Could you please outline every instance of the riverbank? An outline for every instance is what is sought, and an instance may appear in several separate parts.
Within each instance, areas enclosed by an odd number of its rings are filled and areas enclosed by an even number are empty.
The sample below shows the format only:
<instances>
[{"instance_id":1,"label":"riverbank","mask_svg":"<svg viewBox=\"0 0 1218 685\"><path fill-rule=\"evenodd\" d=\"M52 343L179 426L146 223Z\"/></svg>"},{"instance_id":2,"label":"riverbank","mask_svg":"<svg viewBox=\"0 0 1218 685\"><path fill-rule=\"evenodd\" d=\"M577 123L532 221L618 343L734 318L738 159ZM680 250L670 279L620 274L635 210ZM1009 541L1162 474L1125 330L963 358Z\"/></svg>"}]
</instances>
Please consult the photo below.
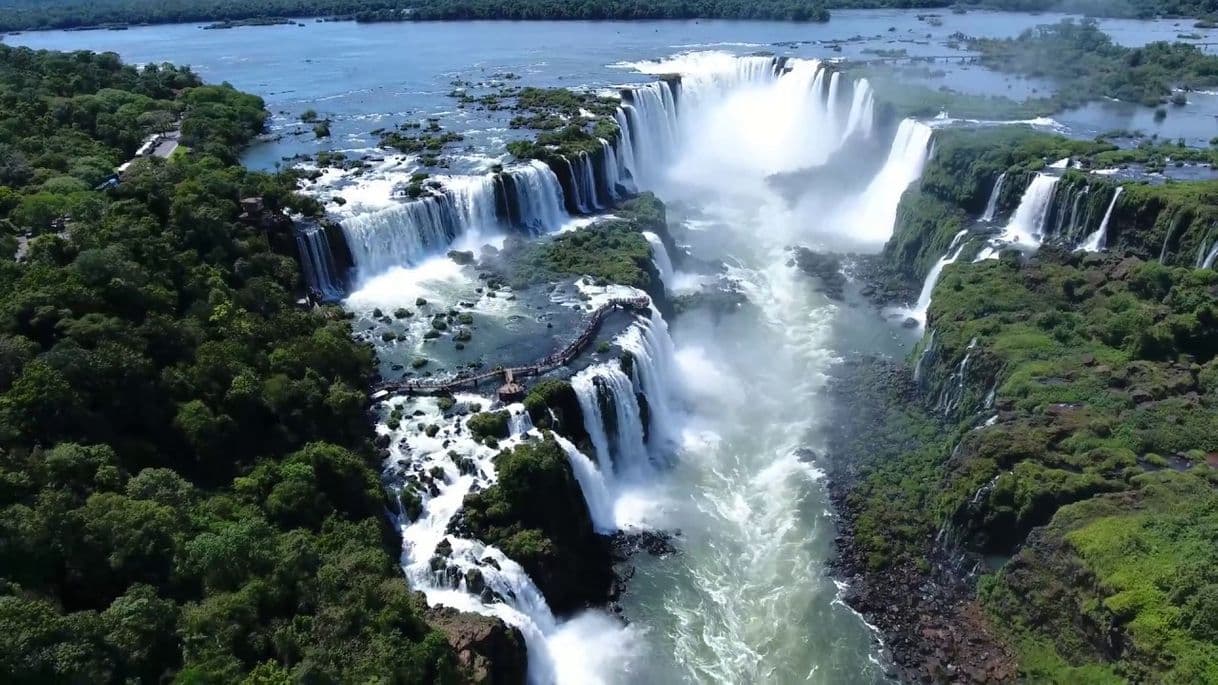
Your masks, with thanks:
<instances>
[{"instance_id":1,"label":"riverbank","mask_svg":"<svg viewBox=\"0 0 1218 685\"><path fill-rule=\"evenodd\" d=\"M832 453L834 498L841 510L838 571L851 581L850 602L880 628L899 668L910 679L1010 682L1016 679L1055 682L1208 681L1218 665L1212 634L1200 613L1209 606L1213 549L1195 545L1212 523L1203 508L1215 499L1218 410L1218 308L1218 275L1204 259L1212 240L1208 182L1166 184L1125 183L1116 194L1102 175L1067 172L1047 178L1059 156L1088 168L1105 151L1038 133L979 131L945 135L919 186L906 195L886 257L907 266L910 280L927 275L937 255L954 255L930 283L922 344L908 360L857 360L841 368L833 394L840 422ZM1021 231L1036 242L1002 243L1002 236ZM1041 208L1029 224L1027 204ZM1106 243L1085 239L1103 233ZM966 152L978 143L984 154Z\"/></svg>"}]
</instances>

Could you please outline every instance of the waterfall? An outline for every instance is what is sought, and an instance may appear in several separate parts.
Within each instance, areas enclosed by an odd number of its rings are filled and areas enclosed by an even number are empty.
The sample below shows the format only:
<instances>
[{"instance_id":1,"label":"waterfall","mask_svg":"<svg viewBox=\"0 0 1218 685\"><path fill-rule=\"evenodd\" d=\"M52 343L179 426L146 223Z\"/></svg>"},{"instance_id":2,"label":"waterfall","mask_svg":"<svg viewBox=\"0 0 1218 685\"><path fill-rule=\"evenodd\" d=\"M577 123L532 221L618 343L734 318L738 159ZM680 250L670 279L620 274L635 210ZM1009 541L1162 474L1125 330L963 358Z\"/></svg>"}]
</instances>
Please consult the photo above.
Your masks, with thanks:
<instances>
[{"instance_id":1,"label":"waterfall","mask_svg":"<svg viewBox=\"0 0 1218 685\"><path fill-rule=\"evenodd\" d=\"M1086 186L1080 191L1075 188L1069 188L1067 195L1067 200L1073 195L1073 200L1068 202L1070 206L1069 213L1059 212L1056 230L1054 234L1059 241L1067 243L1072 241L1079 227L1085 227L1089 224L1090 214L1080 223L1079 216L1081 207L1091 190L1090 186Z\"/></svg>"},{"instance_id":2,"label":"waterfall","mask_svg":"<svg viewBox=\"0 0 1218 685\"><path fill-rule=\"evenodd\" d=\"M1218 257L1218 242L1217 240L1201 264L1201 268L1213 268L1215 262Z\"/></svg>"},{"instance_id":3,"label":"waterfall","mask_svg":"<svg viewBox=\"0 0 1218 685\"><path fill-rule=\"evenodd\" d=\"M595 450L599 469L606 479L612 478L613 470L613 461L606 429L606 421L601 407L600 392L596 382L602 367L590 367L572 377L571 382L579 403L584 421L584 427L589 436Z\"/></svg>"},{"instance_id":4,"label":"waterfall","mask_svg":"<svg viewBox=\"0 0 1218 685\"><path fill-rule=\"evenodd\" d=\"M438 194L373 212L356 215L345 219L341 223L354 264L361 279L365 279L397 266L414 264L445 249L465 228L450 197L445 194Z\"/></svg>"},{"instance_id":5,"label":"waterfall","mask_svg":"<svg viewBox=\"0 0 1218 685\"><path fill-rule=\"evenodd\" d=\"M646 230L642 235L647 240L651 247L653 260L665 289L670 291L675 282L673 265L666 247L657 234Z\"/></svg>"},{"instance_id":6,"label":"waterfall","mask_svg":"<svg viewBox=\"0 0 1218 685\"><path fill-rule=\"evenodd\" d=\"M452 206L461 234L477 242L484 231L496 231L499 225L496 207L494 177L489 175L447 177L444 182L443 189L444 194Z\"/></svg>"},{"instance_id":7,"label":"waterfall","mask_svg":"<svg viewBox=\"0 0 1218 685\"><path fill-rule=\"evenodd\" d=\"M451 521L460 510L467 495L492 485L496 481L494 458L499 451L476 443L470 435L454 432L450 423L443 436L429 437L425 433L403 429L392 442L388 468L408 484L420 501L419 512L412 522L406 513L396 518L403 541L402 566L410 586L425 593L429 605L448 605L461 610L494 616L519 629L525 639L529 657L528 678L531 683L546 685L562 680L571 681L571 672L581 670L570 663L571 656L587 658L587 655L566 655L561 636L566 625L597 618L593 611L559 624L542 593L521 566L498 548L448 532ZM446 420L434 402L426 400L418 406L428 423L445 424ZM526 420L512 420L512 443L524 437L515 430L530 428ZM560 437L555 435L579 475L578 459ZM604 524L605 508L590 506L590 512ZM514 416L527 415L519 404L509 408ZM593 480L592 487L584 490L586 498L598 495Z\"/></svg>"},{"instance_id":8,"label":"waterfall","mask_svg":"<svg viewBox=\"0 0 1218 685\"><path fill-rule=\"evenodd\" d=\"M831 132L835 132L839 129L837 120L838 102L841 76L840 72L835 71L831 74L826 103L826 129Z\"/></svg>"},{"instance_id":9,"label":"waterfall","mask_svg":"<svg viewBox=\"0 0 1218 685\"><path fill-rule=\"evenodd\" d=\"M927 274L915 308L910 315L924 325L932 297L934 288L938 281L944 268L948 265L956 262L966 245L964 240L968 233L967 228L958 232L954 237L946 253L936 263Z\"/></svg>"},{"instance_id":10,"label":"waterfall","mask_svg":"<svg viewBox=\"0 0 1218 685\"><path fill-rule=\"evenodd\" d=\"M644 434L643 420L634 385L616 361L590 367L573 377L572 382L584 414L585 428L590 435L597 454L597 460L605 481L613 483L618 477L637 478L651 471L651 460L643 438ZM611 416L605 417L605 408L611 412Z\"/></svg>"},{"instance_id":11,"label":"waterfall","mask_svg":"<svg viewBox=\"0 0 1218 685\"><path fill-rule=\"evenodd\" d=\"M963 399L964 388L966 379L967 368L973 352L977 348L978 339L974 337L966 348L966 352L959 366L949 379L942 391L937 406L945 415L949 415L958 408Z\"/></svg>"},{"instance_id":12,"label":"waterfall","mask_svg":"<svg viewBox=\"0 0 1218 685\"><path fill-rule=\"evenodd\" d=\"M537 232L552 230L561 226L566 216L561 207L561 191L553 174L544 164L537 163L506 171L499 175L455 176L441 179L443 188L426 197L344 219L341 223L354 264L361 279L366 279L396 266L412 265L444 251L460 237L476 245L484 236L500 232L505 223Z\"/></svg>"},{"instance_id":13,"label":"waterfall","mask_svg":"<svg viewBox=\"0 0 1218 685\"><path fill-rule=\"evenodd\" d=\"M736 57L721 53L686 54L663 62L646 62L633 65L642 72L660 75L680 73L680 79L667 79L623 90L623 102L615 118L623 131L619 154L637 189L654 189L665 162L671 160L693 127L703 134L705 121L685 126L685 121L738 94L741 86L773 85L771 90L760 91L758 97L774 100L771 110L782 114L775 123L785 134L766 138L783 140L782 147L752 155L753 159L783 160L768 174L782 169L821 165L852 136L872 137L874 125L874 93L865 78L852 83L853 93L849 112L845 114L840 92L847 84L842 73L830 71L820 60L780 59L764 56ZM726 127L739 133L741 124L733 123Z\"/></svg>"},{"instance_id":14,"label":"waterfall","mask_svg":"<svg viewBox=\"0 0 1218 685\"><path fill-rule=\"evenodd\" d=\"M1077 249L1091 252L1100 251L1106 248L1107 232L1109 221L1119 198L1123 191L1123 187L1118 186L1115 191L1101 222L1099 227L1094 233L1087 237L1084 243Z\"/></svg>"},{"instance_id":15,"label":"waterfall","mask_svg":"<svg viewBox=\"0 0 1218 685\"><path fill-rule=\"evenodd\" d=\"M675 369L674 348L666 323L660 313L653 309L648 317L637 317L637 323L614 340L621 348L631 353L634 359L632 373L637 386L641 388L647 400L649 408L649 434L653 453L658 461L665 462L677 440L674 433L677 422L672 399L679 391Z\"/></svg>"},{"instance_id":16,"label":"waterfall","mask_svg":"<svg viewBox=\"0 0 1218 685\"><path fill-rule=\"evenodd\" d=\"M574 201L580 212L589 214L601 209L602 205L598 198L596 181L591 156L585 152L579 152L574 158L565 160L571 170L572 188L575 195Z\"/></svg>"},{"instance_id":17,"label":"waterfall","mask_svg":"<svg viewBox=\"0 0 1218 685\"><path fill-rule=\"evenodd\" d=\"M874 93L867 79L861 78L855 83L852 103L842 140L850 139L854 134L859 133L865 138L869 138L873 135L874 119Z\"/></svg>"},{"instance_id":18,"label":"waterfall","mask_svg":"<svg viewBox=\"0 0 1218 685\"><path fill-rule=\"evenodd\" d=\"M556 433L551 433L567 455L575 476L580 485L595 531L604 534L610 534L617 530L614 514L613 499L610 493L604 476L586 455L581 452L567 439Z\"/></svg>"},{"instance_id":19,"label":"waterfall","mask_svg":"<svg viewBox=\"0 0 1218 685\"><path fill-rule=\"evenodd\" d=\"M615 113L615 119L620 131L617 141L616 151L617 157L617 168L619 172L619 179L627 193L638 191L638 185L636 163L636 158L630 132L630 128L623 104Z\"/></svg>"},{"instance_id":20,"label":"waterfall","mask_svg":"<svg viewBox=\"0 0 1218 685\"><path fill-rule=\"evenodd\" d=\"M1046 174L1037 174L1024 192L1019 205L1001 235L993 241L988 249L980 253L975 261L991 258L997 258L999 248L1008 243L1026 249L1035 249L1040 246L1043 236L1044 224L1050 209L1059 177Z\"/></svg>"},{"instance_id":21,"label":"waterfall","mask_svg":"<svg viewBox=\"0 0 1218 685\"><path fill-rule=\"evenodd\" d=\"M619 158L608 141L602 138L599 141L601 146L602 166L608 196L606 200L610 202L616 201L621 193L622 182L619 171Z\"/></svg>"},{"instance_id":22,"label":"waterfall","mask_svg":"<svg viewBox=\"0 0 1218 685\"><path fill-rule=\"evenodd\" d=\"M1007 172L1002 172L998 177L995 183L986 205L985 211L980 220L986 223L993 223L997 212L999 199L1007 176Z\"/></svg>"},{"instance_id":23,"label":"waterfall","mask_svg":"<svg viewBox=\"0 0 1218 685\"><path fill-rule=\"evenodd\" d=\"M569 217L564 207L563 192L557 176L549 166L537 160L533 160L528 163L503 172L502 176L505 209L503 213L507 224L533 234L540 234L556 230L566 222Z\"/></svg>"},{"instance_id":24,"label":"waterfall","mask_svg":"<svg viewBox=\"0 0 1218 685\"><path fill-rule=\"evenodd\" d=\"M305 283L310 293L320 297L324 301L331 302L340 300L344 295L343 280L335 263L327 237L325 227L318 224L298 225L294 225L294 233Z\"/></svg>"},{"instance_id":25,"label":"waterfall","mask_svg":"<svg viewBox=\"0 0 1218 685\"><path fill-rule=\"evenodd\" d=\"M891 237L900 199L909 185L919 178L929 156L930 144L933 131L929 126L912 119L905 119L900 124L883 167L851 209L845 221L852 224L854 229L851 235L862 236L869 242L882 243Z\"/></svg>"},{"instance_id":26,"label":"waterfall","mask_svg":"<svg viewBox=\"0 0 1218 685\"><path fill-rule=\"evenodd\" d=\"M676 103L671 85L665 81L657 81L626 91L621 109L626 123L623 135L632 136L630 144L634 157L630 166L635 183L641 189L655 186L656 179L652 174L660 169L664 160L670 159L676 148L678 133Z\"/></svg>"},{"instance_id":27,"label":"waterfall","mask_svg":"<svg viewBox=\"0 0 1218 685\"><path fill-rule=\"evenodd\" d=\"M928 370L928 366L932 361L935 349L935 344L936 332L933 328L930 332L927 342L915 366L913 378L915 385L921 389L923 380Z\"/></svg>"}]
</instances>

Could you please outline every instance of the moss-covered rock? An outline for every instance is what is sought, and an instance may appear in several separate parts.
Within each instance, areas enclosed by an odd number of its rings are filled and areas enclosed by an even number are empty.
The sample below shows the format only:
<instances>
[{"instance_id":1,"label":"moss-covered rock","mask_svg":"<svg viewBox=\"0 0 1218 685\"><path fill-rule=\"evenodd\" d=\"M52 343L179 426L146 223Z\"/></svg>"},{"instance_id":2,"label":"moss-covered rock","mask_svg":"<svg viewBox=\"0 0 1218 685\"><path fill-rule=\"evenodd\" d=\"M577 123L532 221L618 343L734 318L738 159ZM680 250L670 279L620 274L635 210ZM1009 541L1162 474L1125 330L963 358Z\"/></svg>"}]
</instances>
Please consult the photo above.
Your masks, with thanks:
<instances>
[{"instance_id":1,"label":"moss-covered rock","mask_svg":"<svg viewBox=\"0 0 1218 685\"><path fill-rule=\"evenodd\" d=\"M505 410L475 414L468 419L466 425L471 434L477 439L481 440L486 438L503 439L510 436L510 414Z\"/></svg>"},{"instance_id":2,"label":"moss-covered rock","mask_svg":"<svg viewBox=\"0 0 1218 685\"><path fill-rule=\"evenodd\" d=\"M583 496L565 453L548 432L542 439L530 441L499 453L494 460L498 481L482 492L467 496L455 527L499 548L525 568L557 614L567 614L586 606L605 602L612 582L611 562L607 540L595 534Z\"/></svg>"},{"instance_id":3,"label":"moss-covered rock","mask_svg":"<svg viewBox=\"0 0 1218 685\"><path fill-rule=\"evenodd\" d=\"M584 419L579 401L574 389L567 380L546 379L539 382L530 389L523 402L534 425L540 428L553 430L563 435L577 445L586 446L590 441L584 425Z\"/></svg>"}]
</instances>

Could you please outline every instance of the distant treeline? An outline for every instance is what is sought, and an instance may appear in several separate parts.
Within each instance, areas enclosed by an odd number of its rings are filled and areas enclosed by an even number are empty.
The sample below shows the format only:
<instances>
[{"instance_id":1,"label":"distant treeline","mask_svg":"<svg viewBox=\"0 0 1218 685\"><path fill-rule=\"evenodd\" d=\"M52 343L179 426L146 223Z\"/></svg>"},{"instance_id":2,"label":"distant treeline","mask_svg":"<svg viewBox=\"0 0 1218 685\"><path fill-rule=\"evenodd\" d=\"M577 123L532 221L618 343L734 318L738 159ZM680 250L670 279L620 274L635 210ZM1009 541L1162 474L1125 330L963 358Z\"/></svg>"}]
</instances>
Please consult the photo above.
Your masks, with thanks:
<instances>
[{"instance_id":1,"label":"distant treeline","mask_svg":"<svg viewBox=\"0 0 1218 685\"><path fill-rule=\"evenodd\" d=\"M747 20L828 21L830 15L820 0L535 0L425 0L413 4L410 10L386 10L357 13L354 18L360 21L439 20L489 19L504 20L636 20L659 19L743 19Z\"/></svg>"},{"instance_id":2,"label":"distant treeline","mask_svg":"<svg viewBox=\"0 0 1218 685\"><path fill-rule=\"evenodd\" d=\"M241 21L256 18L297 17L335 17L367 22L449 20L688 20L692 18L721 18L727 20L828 21L830 9L982 9L1033 12L1058 11L1109 17L1138 17L1171 16L1202 17L1218 15L1218 0L434 0L252 0L244 3L231 0L182 0L174 3L157 0L8 0L0 8L0 31L13 30L128 26L132 24Z\"/></svg>"},{"instance_id":3,"label":"distant treeline","mask_svg":"<svg viewBox=\"0 0 1218 685\"><path fill-rule=\"evenodd\" d=\"M0 30L64 29L85 27L240 20L263 17L271 18L329 16L351 16L358 13L409 7L412 3L406 0L182 0L171 2L157 0L6 0L0 8Z\"/></svg>"},{"instance_id":4,"label":"distant treeline","mask_svg":"<svg viewBox=\"0 0 1218 685\"><path fill-rule=\"evenodd\" d=\"M346 18L361 21L457 20L469 19L540 20L748 19L752 20L829 21L829 9L890 8L956 10L981 8L1031 12L1058 11L1113 17L1185 16L1206 17L1218 15L1218 0L568 0L252 0L243 3L232 0L183 0L171 3L154 0L8 0L0 10L0 31L55 29L195 22L219 22L294 17Z\"/></svg>"},{"instance_id":5,"label":"distant treeline","mask_svg":"<svg viewBox=\"0 0 1218 685\"><path fill-rule=\"evenodd\" d=\"M830 9L875 9L884 8L965 10L970 9L986 9L1025 12L1060 12L1102 17L1150 18L1157 16L1171 16L1200 17L1218 15L1218 0L826 0L825 4Z\"/></svg>"},{"instance_id":6,"label":"distant treeline","mask_svg":"<svg viewBox=\"0 0 1218 685\"><path fill-rule=\"evenodd\" d=\"M531 20L552 19L677 19L704 18L827 21L829 16L821 0L508 0L252 0L246 3L227 0L184 0L167 4L159 0L10 0L0 10L0 31L56 29L143 24L230 21L254 18L301 17L333 17L372 21L485 19Z\"/></svg>"}]
</instances>

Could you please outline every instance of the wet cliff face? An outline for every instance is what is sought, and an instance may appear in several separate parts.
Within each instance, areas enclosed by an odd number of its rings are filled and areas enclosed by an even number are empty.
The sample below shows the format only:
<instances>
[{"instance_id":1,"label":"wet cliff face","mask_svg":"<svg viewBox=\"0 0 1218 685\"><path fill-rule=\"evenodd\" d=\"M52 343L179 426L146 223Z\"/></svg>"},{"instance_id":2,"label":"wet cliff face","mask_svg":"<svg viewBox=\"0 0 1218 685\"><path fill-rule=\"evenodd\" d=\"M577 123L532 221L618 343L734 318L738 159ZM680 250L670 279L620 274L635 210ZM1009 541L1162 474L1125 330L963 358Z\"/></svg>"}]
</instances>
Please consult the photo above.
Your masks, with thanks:
<instances>
[{"instance_id":1,"label":"wet cliff face","mask_svg":"<svg viewBox=\"0 0 1218 685\"><path fill-rule=\"evenodd\" d=\"M462 511L452 525L452 529L498 547L523 567L539 588L556 614L564 615L586 606L599 606L607 601L613 580L608 541L594 532L588 509L566 454L549 434L500 453L494 460L498 481L486 490L466 496Z\"/></svg>"},{"instance_id":2,"label":"wet cliff face","mask_svg":"<svg viewBox=\"0 0 1218 685\"><path fill-rule=\"evenodd\" d=\"M1104 556L1131 542L1108 537L1104 517L1126 517L1135 526L1141 504L1216 479L1208 455L1218 450L1218 401L1214 355L1218 347L1218 273L1127 258L1044 249L1028 262L1000 261L967 266L945 275L931 312L934 340L921 360L919 389L925 407L940 415L958 438L942 463L935 507L953 544L998 563L1015 556L987 586L992 608L1006 616L1020 616L1029 639L1056 642L1064 658L1104 661L1119 659L1129 673L1155 673L1147 652L1153 634L1126 621L1160 611L1183 611L1187 600L1165 593L1142 605L1116 610L1119 588L1088 580L1152 561L1139 558L1117 562ZM1082 611L1080 621L1062 622L1061 600ZM1198 562L1197 554L1182 553L1165 562L1181 567ZM1200 639L1186 630L1183 641Z\"/></svg>"}]
</instances>

